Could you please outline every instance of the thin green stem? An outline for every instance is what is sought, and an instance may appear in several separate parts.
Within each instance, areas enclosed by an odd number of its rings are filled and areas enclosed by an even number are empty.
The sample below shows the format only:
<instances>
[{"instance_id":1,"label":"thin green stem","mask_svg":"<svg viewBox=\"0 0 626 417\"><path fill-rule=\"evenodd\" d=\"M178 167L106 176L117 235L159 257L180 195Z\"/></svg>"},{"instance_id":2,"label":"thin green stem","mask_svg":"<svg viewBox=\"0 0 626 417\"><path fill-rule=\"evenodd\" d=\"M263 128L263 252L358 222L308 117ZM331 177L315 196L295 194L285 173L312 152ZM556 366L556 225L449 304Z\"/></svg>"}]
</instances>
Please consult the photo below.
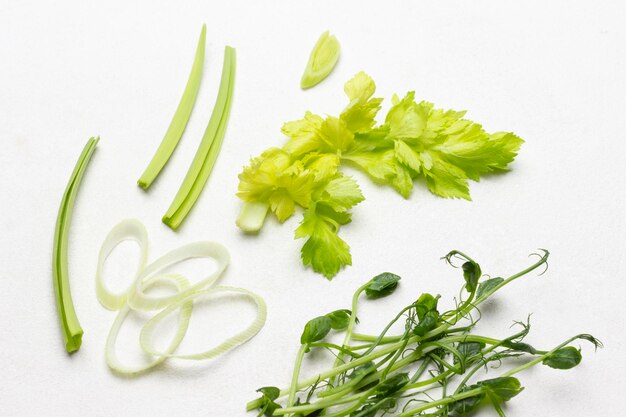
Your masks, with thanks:
<instances>
[{"instance_id":1,"label":"thin green stem","mask_svg":"<svg viewBox=\"0 0 626 417\"><path fill-rule=\"evenodd\" d=\"M541 362L546 358L558 350L566 346L573 341L579 339L580 335L572 337L557 346L551 350L546 352L539 352L541 355L525 364L521 365L506 372L501 376L506 377L511 376L533 366Z\"/></svg>"},{"instance_id":2,"label":"thin green stem","mask_svg":"<svg viewBox=\"0 0 626 417\"><path fill-rule=\"evenodd\" d=\"M444 405L467 398L468 398L483 394L484 389L481 387L475 389L469 390L459 394L453 395L448 396L439 400L430 402L414 408L407 410L396 416L397 417L408 417L416 415L421 412L427 410Z\"/></svg>"},{"instance_id":3,"label":"thin green stem","mask_svg":"<svg viewBox=\"0 0 626 417\"><path fill-rule=\"evenodd\" d=\"M196 100L200 85L203 71L205 53L206 33L206 25L203 25L197 46L194 60L190 74L184 91L177 108L165 135L162 140L153 157L137 182L140 187L147 190L166 164L177 146L185 130Z\"/></svg>"},{"instance_id":4,"label":"thin green stem","mask_svg":"<svg viewBox=\"0 0 626 417\"><path fill-rule=\"evenodd\" d=\"M358 300L361 294L367 287L370 284L371 280L365 284L357 289L353 295L352 299L350 320L349 321L343 343L344 348L348 347L357 318ZM333 368L339 366L340 363L342 363L343 357L341 351L337 356L336 360L334 361ZM334 377L331 381L331 386L334 381Z\"/></svg>"},{"instance_id":5,"label":"thin green stem","mask_svg":"<svg viewBox=\"0 0 626 417\"><path fill-rule=\"evenodd\" d=\"M380 336L366 335L358 333L353 333L352 337L354 341L355 340L367 342L374 342L378 341L379 344L386 344L393 343L397 342L401 340L401 336L392 336L380 338L378 337Z\"/></svg>"},{"instance_id":6,"label":"thin green stem","mask_svg":"<svg viewBox=\"0 0 626 417\"><path fill-rule=\"evenodd\" d=\"M297 391L297 384L302 364L303 359L305 354L308 349L308 344L302 344L297 354L293 372L291 386L288 397L286 409L290 407L294 404Z\"/></svg>"},{"instance_id":7,"label":"thin green stem","mask_svg":"<svg viewBox=\"0 0 626 417\"><path fill-rule=\"evenodd\" d=\"M294 406L289 406L284 408L278 409L273 413L276 415L282 415L294 413L305 413L338 405L346 404L365 399L374 391L371 389L364 392L351 395L338 399L332 399L330 398L322 400L309 404Z\"/></svg>"}]
</instances>

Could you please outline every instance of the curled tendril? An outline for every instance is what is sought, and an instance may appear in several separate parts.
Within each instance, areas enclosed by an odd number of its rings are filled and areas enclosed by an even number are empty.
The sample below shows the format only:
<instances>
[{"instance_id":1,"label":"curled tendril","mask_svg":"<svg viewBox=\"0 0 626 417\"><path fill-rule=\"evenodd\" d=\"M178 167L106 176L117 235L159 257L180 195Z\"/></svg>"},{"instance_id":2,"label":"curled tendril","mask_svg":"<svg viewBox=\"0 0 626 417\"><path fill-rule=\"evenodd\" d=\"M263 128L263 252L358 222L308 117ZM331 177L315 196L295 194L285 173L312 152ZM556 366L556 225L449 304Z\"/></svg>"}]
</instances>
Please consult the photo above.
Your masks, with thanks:
<instances>
[{"instance_id":1,"label":"curled tendril","mask_svg":"<svg viewBox=\"0 0 626 417\"><path fill-rule=\"evenodd\" d=\"M444 260L445 260L446 263L454 268L459 268L460 266L455 265L452 261L452 259L456 259L461 260L466 259L459 254L461 253L455 250L454 250L439 259Z\"/></svg>"},{"instance_id":2,"label":"curled tendril","mask_svg":"<svg viewBox=\"0 0 626 417\"><path fill-rule=\"evenodd\" d=\"M417 349L415 348L407 348L402 352L401 357L403 359L407 356L409 356L417 351Z\"/></svg>"},{"instance_id":3,"label":"curled tendril","mask_svg":"<svg viewBox=\"0 0 626 417\"><path fill-rule=\"evenodd\" d=\"M532 313L530 313L527 317L526 322L519 321L515 321L514 320L510 327L511 329L515 326L522 326L523 330L514 336L510 341L517 342L521 342L528 334L530 332L531 326L530 322L531 320Z\"/></svg>"},{"instance_id":4,"label":"curled tendril","mask_svg":"<svg viewBox=\"0 0 626 417\"><path fill-rule=\"evenodd\" d=\"M550 253L547 249L539 248L536 250L543 252L543 253L534 252L529 255L529 257L531 257L535 256L540 258L540 263L541 261L543 262L545 266L544 270L540 273L537 275L540 276L544 275L547 271L549 266L547 261L549 257Z\"/></svg>"},{"instance_id":5,"label":"curled tendril","mask_svg":"<svg viewBox=\"0 0 626 417\"><path fill-rule=\"evenodd\" d=\"M604 345L601 341L590 334L578 334L574 339L574 340L579 339L585 340L593 344L596 351L598 348L602 348L605 346Z\"/></svg>"},{"instance_id":6,"label":"curled tendril","mask_svg":"<svg viewBox=\"0 0 626 417\"><path fill-rule=\"evenodd\" d=\"M309 391L308 389L307 397L305 402L310 402L311 399L313 395L318 388L324 388L330 386L331 386L332 389L332 385L327 381L322 381L318 378L316 382L311 385ZM298 392L302 392L305 390L302 390Z\"/></svg>"},{"instance_id":7,"label":"curled tendril","mask_svg":"<svg viewBox=\"0 0 626 417\"><path fill-rule=\"evenodd\" d=\"M477 306L473 305L474 310L478 313L478 318L474 318L474 316L472 313L472 311L468 312L467 316L470 321L470 326L475 326L482 318L482 313L480 309Z\"/></svg>"}]
</instances>

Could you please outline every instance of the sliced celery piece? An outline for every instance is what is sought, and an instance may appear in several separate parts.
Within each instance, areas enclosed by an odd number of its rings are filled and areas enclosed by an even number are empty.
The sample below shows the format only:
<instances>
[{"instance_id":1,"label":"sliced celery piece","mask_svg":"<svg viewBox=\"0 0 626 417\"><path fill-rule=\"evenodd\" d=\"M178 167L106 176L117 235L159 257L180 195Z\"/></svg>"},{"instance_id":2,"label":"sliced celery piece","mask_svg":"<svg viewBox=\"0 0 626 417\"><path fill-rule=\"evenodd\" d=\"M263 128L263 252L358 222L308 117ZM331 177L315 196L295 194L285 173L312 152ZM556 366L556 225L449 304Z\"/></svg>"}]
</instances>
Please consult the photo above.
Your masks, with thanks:
<instances>
[{"instance_id":1,"label":"sliced celery piece","mask_svg":"<svg viewBox=\"0 0 626 417\"><path fill-rule=\"evenodd\" d=\"M179 227L195 203L203 188L211 172L222 144L230 112L234 87L236 60L235 49L226 45L224 56L224 60L219 90L215 105L208 125L192 163L180 188L162 221L171 228L175 230Z\"/></svg>"},{"instance_id":2,"label":"sliced celery piece","mask_svg":"<svg viewBox=\"0 0 626 417\"><path fill-rule=\"evenodd\" d=\"M81 347L83 331L77 318L72 300L69 283L68 262L67 258L69 233L74 202L81 182L88 164L99 140L99 137L91 137L85 146L77 162L69 181L62 199L57 218L55 230L52 266L53 264L53 280L58 311L66 349L68 353L76 351Z\"/></svg>"},{"instance_id":3,"label":"sliced celery piece","mask_svg":"<svg viewBox=\"0 0 626 417\"><path fill-rule=\"evenodd\" d=\"M162 141L150 162L137 182L140 187L147 190L158 175L171 156L184 132L195 103L202 77L205 51L206 35L206 25L203 25L198 43L192 68L185 89L175 113L166 133Z\"/></svg>"},{"instance_id":4,"label":"sliced celery piece","mask_svg":"<svg viewBox=\"0 0 626 417\"><path fill-rule=\"evenodd\" d=\"M310 55L308 62L301 80L301 89L307 89L313 87L325 79L335 67L339 58L340 52L340 45L335 36L330 35L329 31L325 31L319 38Z\"/></svg>"}]
</instances>

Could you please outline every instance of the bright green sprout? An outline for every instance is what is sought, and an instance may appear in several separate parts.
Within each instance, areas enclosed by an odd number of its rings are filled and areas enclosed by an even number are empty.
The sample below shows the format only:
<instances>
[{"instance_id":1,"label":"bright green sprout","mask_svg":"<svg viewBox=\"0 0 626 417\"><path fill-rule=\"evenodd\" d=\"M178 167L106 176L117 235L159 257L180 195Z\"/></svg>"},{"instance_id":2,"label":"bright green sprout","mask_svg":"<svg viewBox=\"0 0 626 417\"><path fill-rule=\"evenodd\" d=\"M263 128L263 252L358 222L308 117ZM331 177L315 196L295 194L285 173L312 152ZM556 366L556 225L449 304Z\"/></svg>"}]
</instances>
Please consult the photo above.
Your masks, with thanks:
<instances>
[{"instance_id":1,"label":"bright green sprout","mask_svg":"<svg viewBox=\"0 0 626 417\"><path fill-rule=\"evenodd\" d=\"M505 338L496 338L475 334L475 328L480 316L479 305L509 283L546 265L549 253L543 250L539 260L522 271L507 278L484 278L479 265L465 254L454 250L444 257L449 263L461 259L464 283L461 289L461 299L449 310L442 309L440 298L424 292L415 302L401 309L379 335L373 336L355 333L357 301L364 292L371 300L391 294L398 284L399 277L386 273L375 277L355 292L351 310L338 310L309 321L304 328L290 386L282 390L276 387L265 387L258 390L263 396L247 404L247 411L259 409L259 416L329 417L422 416L439 416L443 417L466 416L483 407L492 407L500 416L504 416L503 404L521 393L523 388L516 374L540 363L555 369L570 369L579 364L582 358L580 350L569 344L577 340L587 340L597 348L603 344L588 333L577 335L549 350L536 349L524 341L530 330L530 323L517 322L522 329ZM300 379L301 364L309 351L324 349L336 357L333 366L325 371L306 379ZM342 346L327 341L332 329L346 332ZM494 378L481 377L479 373L493 372L505 363L511 363L509 370ZM388 336L390 329L402 324L399 334ZM331 326L332 317L342 317L337 328Z\"/></svg>"},{"instance_id":2,"label":"bright green sprout","mask_svg":"<svg viewBox=\"0 0 626 417\"><path fill-rule=\"evenodd\" d=\"M178 106L166 133L150 162L139 179L137 184L146 191L159 174L171 156L177 145L186 127L196 100L202 76L204 61L206 37L206 25L203 25L198 43L192 68L184 91Z\"/></svg>"},{"instance_id":3,"label":"bright green sprout","mask_svg":"<svg viewBox=\"0 0 626 417\"><path fill-rule=\"evenodd\" d=\"M53 279L56 302L66 350L69 354L77 350L81 347L83 331L76 315L71 295L69 282L68 253L69 232L73 208L79 187L93 153L100 137L91 137L85 146L76 164L64 193L58 213L55 229L52 264L53 270Z\"/></svg>"},{"instance_id":4,"label":"bright green sprout","mask_svg":"<svg viewBox=\"0 0 626 417\"><path fill-rule=\"evenodd\" d=\"M507 171L524 140L509 132L488 133L478 124L464 118L465 112L437 109L432 103L415 101L414 92L408 92L402 100L395 95L383 123L377 124L376 117L383 99L373 97L376 88L373 80L362 71L347 82L344 89L349 101L339 116L319 116L306 111L303 119L285 123L281 130L289 139L282 148L270 148L252 160L239 175L238 195L244 202L236 223L244 232L257 233L262 227L268 212L272 212L281 223L292 216L300 206L305 214L294 236L306 240L301 250L302 263L330 279L343 267L352 263L349 245L338 236L339 229L351 221L351 210L365 198L356 181L342 172L341 167L346 164L364 171L374 182L392 187L405 198L410 197L415 179L421 178L432 193L440 197L470 199L468 180L478 181L483 174Z\"/></svg>"}]
</instances>

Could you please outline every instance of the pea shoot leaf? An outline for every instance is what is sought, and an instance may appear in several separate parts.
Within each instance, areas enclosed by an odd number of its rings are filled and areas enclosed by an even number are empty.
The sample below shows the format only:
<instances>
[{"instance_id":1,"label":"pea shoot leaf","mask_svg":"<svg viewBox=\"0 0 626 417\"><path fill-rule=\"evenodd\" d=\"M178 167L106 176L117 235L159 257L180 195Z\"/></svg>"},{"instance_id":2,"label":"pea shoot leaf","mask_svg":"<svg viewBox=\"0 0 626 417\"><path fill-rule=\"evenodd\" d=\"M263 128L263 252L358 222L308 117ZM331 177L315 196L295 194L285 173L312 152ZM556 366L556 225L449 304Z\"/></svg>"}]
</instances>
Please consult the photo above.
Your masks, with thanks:
<instances>
[{"instance_id":1,"label":"pea shoot leaf","mask_svg":"<svg viewBox=\"0 0 626 417\"><path fill-rule=\"evenodd\" d=\"M347 328L349 324L351 315L351 311L346 309L336 310L326 315L331 321L331 328L335 330L342 330Z\"/></svg>"},{"instance_id":2,"label":"pea shoot leaf","mask_svg":"<svg viewBox=\"0 0 626 417\"><path fill-rule=\"evenodd\" d=\"M545 365L555 369L561 369L563 370L570 369L577 366L582 360L582 356L579 349L577 349L571 346L567 346L557 350L545 358L542 363Z\"/></svg>"},{"instance_id":3,"label":"pea shoot leaf","mask_svg":"<svg viewBox=\"0 0 626 417\"><path fill-rule=\"evenodd\" d=\"M465 358L466 365L472 361L472 359L479 357L481 352L485 348L485 344L481 342L461 342L455 347L461 354ZM458 364L460 362L459 358L455 356L454 359L454 364Z\"/></svg>"},{"instance_id":4,"label":"pea shoot leaf","mask_svg":"<svg viewBox=\"0 0 626 417\"><path fill-rule=\"evenodd\" d=\"M492 290L497 286L504 281L504 279L500 277L496 277L494 278L488 279L480 283L476 294L477 298L480 298L487 293Z\"/></svg>"},{"instance_id":5,"label":"pea shoot leaf","mask_svg":"<svg viewBox=\"0 0 626 417\"><path fill-rule=\"evenodd\" d=\"M329 317L325 316L320 316L311 320L306 324L300 339L301 344L309 344L321 340L330 332L332 325L332 321Z\"/></svg>"},{"instance_id":6,"label":"pea shoot leaf","mask_svg":"<svg viewBox=\"0 0 626 417\"><path fill-rule=\"evenodd\" d=\"M507 401L519 394L523 389L519 380L514 377L500 377L481 381L480 380L477 384L485 389L491 400L495 399L502 402Z\"/></svg>"},{"instance_id":7,"label":"pea shoot leaf","mask_svg":"<svg viewBox=\"0 0 626 417\"><path fill-rule=\"evenodd\" d=\"M401 278L397 275L387 272L383 272L385 273L380 274L373 278L367 286L365 290L366 296L369 298L381 298L386 296L392 293L396 289Z\"/></svg>"}]
</instances>

